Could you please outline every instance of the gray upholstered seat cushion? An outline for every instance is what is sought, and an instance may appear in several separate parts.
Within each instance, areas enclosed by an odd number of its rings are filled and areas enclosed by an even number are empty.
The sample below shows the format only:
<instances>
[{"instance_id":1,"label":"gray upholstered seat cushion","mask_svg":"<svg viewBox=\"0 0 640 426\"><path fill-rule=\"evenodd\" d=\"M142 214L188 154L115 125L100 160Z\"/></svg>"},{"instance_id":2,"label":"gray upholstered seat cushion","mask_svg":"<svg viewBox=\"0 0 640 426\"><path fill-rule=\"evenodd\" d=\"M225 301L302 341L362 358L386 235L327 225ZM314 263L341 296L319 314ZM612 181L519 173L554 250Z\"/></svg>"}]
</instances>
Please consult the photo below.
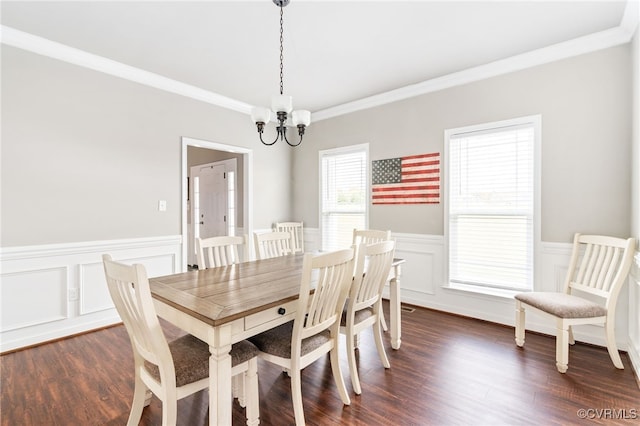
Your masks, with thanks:
<instances>
[{"instance_id":1,"label":"gray upholstered seat cushion","mask_svg":"<svg viewBox=\"0 0 640 426\"><path fill-rule=\"evenodd\" d=\"M232 358L232 368L247 361L254 357L258 356L259 352L258 348L253 344L247 340L243 340L233 345L230 354Z\"/></svg>"},{"instance_id":2,"label":"gray upholstered seat cushion","mask_svg":"<svg viewBox=\"0 0 640 426\"><path fill-rule=\"evenodd\" d=\"M176 374L176 386L182 386L202 379L208 377L209 367L209 350L208 345L204 342L191 335L185 335L169 343L169 348L174 362L174 366ZM238 365L258 355L259 351L254 345L247 341L242 341L233 345L230 355L232 359L232 366ZM160 380L159 370L157 366L149 362L145 362L145 368L156 380Z\"/></svg>"},{"instance_id":3,"label":"gray upholstered seat cushion","mask_svg":"<svg viewBox=\"0 0 640 426\"><path fill-rule=\"evenodd\" d=\"M354 323L357 324L372 316L373 316L373 308L369 307L355 312L354 319ZM342 313L340 326L346 326L346 321L347 311L346 306Z\"/></svg>"},{"instance_id":4,"label":"gray upholstered seat cushion","mask_svg":"<svg viewBox=\"0 0 640 426\"><path fill-rule=\"evenodd\" d=\"M516 299L540 310L561 318L590 318L604 316L607 314L606 308L594 302L575 296L563 293L551 292L529 292L515 295Z\"/></svg>"},{"instance_id":5,"label":"gray upholstered seat cushion","mask_svg":"<svg viewBox=\"0 0 640 426\"><path fill-rule=\"evenodd\" d=\"M291 344L294 320L280 326L257 335L248 339L261 351L276 356L287 359L291 358ZM303 340L301 346L301 354L304 355L319 347L331 339L330 330L325 330L320 333Z\"/></svg>"}]
</instances>

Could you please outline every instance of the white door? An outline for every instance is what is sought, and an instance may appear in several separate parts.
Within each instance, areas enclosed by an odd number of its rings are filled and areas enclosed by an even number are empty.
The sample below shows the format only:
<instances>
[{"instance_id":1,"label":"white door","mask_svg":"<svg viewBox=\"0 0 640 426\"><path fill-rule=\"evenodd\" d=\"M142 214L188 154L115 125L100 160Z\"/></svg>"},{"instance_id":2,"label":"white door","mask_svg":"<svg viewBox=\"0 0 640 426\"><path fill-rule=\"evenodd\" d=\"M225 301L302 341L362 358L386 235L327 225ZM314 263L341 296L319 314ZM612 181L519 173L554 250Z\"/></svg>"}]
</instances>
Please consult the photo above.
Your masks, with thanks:
<instances>
[{"instance_id":1,"label":"white door","mask_svg":"<svg viewBox=\"0 0 640 426\"><path fill-rule=\"evenodd\" d=\"M227 209L227 200L226 169L224 164L216 164L201 167L199 171L198 198L199 210L197 220L199 227L198 235L202 238L206 238L216 236L227 235L227 227L226 223Z\"/></svg>"},{"instance_id":2,"label":"white door","mask_svg":"<svg viewBox=\"0 0 640 426\"><path fill-rule=\"evenodd\" d=\"M235 235L236 213L236 181L235 177L236 169L236 159L232 159L206 164L191 167L190 208L191 224L188 245L188 264L196 264L195 242L196 237L206 238L214 236Z\"/></svg>"}]
</instances>

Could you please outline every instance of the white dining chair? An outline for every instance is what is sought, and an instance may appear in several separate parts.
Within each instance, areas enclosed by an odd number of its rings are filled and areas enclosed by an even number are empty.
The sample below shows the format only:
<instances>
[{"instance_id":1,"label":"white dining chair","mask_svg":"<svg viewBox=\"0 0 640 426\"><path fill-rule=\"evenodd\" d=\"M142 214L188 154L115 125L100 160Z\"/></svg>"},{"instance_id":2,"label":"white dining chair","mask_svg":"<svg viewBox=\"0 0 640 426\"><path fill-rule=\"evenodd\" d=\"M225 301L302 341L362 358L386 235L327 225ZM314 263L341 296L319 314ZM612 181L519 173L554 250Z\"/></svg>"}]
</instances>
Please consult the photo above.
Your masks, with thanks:
<instances>
[{"instance_id":1,"label":"white dining chair","mask_svg":"<svg viewBox=\"0 0 640 426\"><path fill-rule=\"evenodd\" d=\"M170 342L166 340L154 307L146 271L142 264L128 265L113 261L110 255L104 254L102 259L109 292L128 333L133 351L134 359L135 383L133 401L127 425L131 426L138 425L147 399L147 392L150 391L162 401L162 425L175 425L177 418L177 400L209 387L209 345L189 334L178 338ZM259 396L257 370L257 361L258 349L246 340L233 345L230 354L232 361L232 377L241 376L242 388L236 396L241 404L246 406L247 425L259 425Z\"/></svg>"},{"instance_id":2,"label":"white dining chair","mask_svg":"<svg viewBox=\"0 0 640 426\"><path fill-rule=\"evenodd\" d=\"M346 336L348 358L352 384L356 394L361 394L361 387L356 362L356 342L360 333L367 328L372 327L376 346L381 362L385 368L390 368L390 364L385 352L382 339L381 322L381 306L380 301L383 289L389 275L394 255L395 241L384 241L379 243L367 244L361 244L357 251L358 255L356 262L354 279L350 289L349 296L341 318L340 332Z\"/></svg>"},{"instance_id":3,"label":"white dining chair","mask_svg":"<svg viewBox=\"0 0 640 426\"><path fill-rule=\"evenodd\" d=\"M304 229L303 222L277 222L274 227L274 230L283 232L290 232L292 235L292 244L291 249L292 253L304 253Z\"/></svg>"},{"instance_id":4,"label":"white dining chair","mask_svg":"<svg viewBox=\"0 0 640 426\"><path fill-rule=\"evenodd\" d=\"M256 257L259 260L282 256L287 254L291 254L292 236L290 232L286 232L272 231L274 232L254 233L254 242Z\"/></svg>"},{"instance_id":5,"label":"white dining chair","mask_svg":"<svg viewBox=\"0 0 640 426\"><path fill-rule=\"evenodd\" d=\"M627 239L604 236L575 234L572 253L562 292L529 292L516 294L516 316L515 339L517 346L522 347L525 341L525 307L554 318L556 323L556 367L560 373L565 373L568 368L569 344L575 344L572 327L576 325L591 324L603 324L608 352L615 367L619 369L624 368L617 348L614 329L616 307L618 296L630 269L635 251L635 241L632 237Z\"/></svg>"},{"instance_id":6,"label":"white dining chair","mask_svg":"<svg viewBox=\"0 0 640 426\"><path fill-rule=\"evenodd\" d=\"M332 371L342 402L347 406L350 402L340 367L339 354L339 328L342 311L353 276L354 266L354 249L348 249L314 256L311 252L304 255L300 293L294 320L250 338L260 351L260 357L289 371L291 378L292 398L296 425L305 425L301 385L301 370L329 353Z\"/></svg>"},{"instance_id":7,"label":"white dining chair","mask_svg":"<svg viewBox=\"0 0 640 426\"><path fill-rule=\"evenodd\" d=\"M391 239L391 230L360 229L353 229L353 235L352 244L357 247L361 244L369 244L392 240ZM381 324L384 331L388 331L388 328L385 317L381 309ZM382 299L380 299L380 304L382 303Z\"/></svg>"},{"instance_id":8,"label":"white dining chair","mask_svg":"<svg viewBox=\"0 0 640 426\"><path fill-rule=\"evenodd\" d=\"M206 238L196 238L196 245L198 268L203 269L221 266L226 266L243 262L249 261L249 255L248 234L241 236L218 236Z\"/></svg>"}]
</instances>

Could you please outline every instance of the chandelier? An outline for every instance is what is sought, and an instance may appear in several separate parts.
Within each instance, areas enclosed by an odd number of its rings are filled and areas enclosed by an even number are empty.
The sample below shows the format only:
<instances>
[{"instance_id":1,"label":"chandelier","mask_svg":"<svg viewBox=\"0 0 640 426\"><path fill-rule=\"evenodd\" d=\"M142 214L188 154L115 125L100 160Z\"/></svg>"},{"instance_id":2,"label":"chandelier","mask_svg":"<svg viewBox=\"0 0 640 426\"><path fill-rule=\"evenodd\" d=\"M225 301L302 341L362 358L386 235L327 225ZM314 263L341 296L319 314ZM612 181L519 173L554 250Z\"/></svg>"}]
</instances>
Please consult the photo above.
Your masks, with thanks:
<instances>
[{"instance_id":1,"label":"chandelier","mask_svg":"<svg viewBox=\"0 0 640 426\"><path fill-rule=\"evenodd\" d=\"M293 111L293 104L292 97L283 95L283 8L289 4L290 0L272 0L274 4L280 8L280 94L272 96L271 106L271 110L263 107L254 107L251 113L252 121L256 124L261 142L265 145L272 145L276 143L278 139L286 141L290 146L298 146L302 141L306 126L310 125L310 112L306 110ZM270 121L272 110L276 115L278 123L276 128L277 132L276 138L270 144L263 140L264 125ZM287 139L286 130L286 126L287 118L291 112L291 123L298 128L299 141L296 143L292 143Z\"/></svg>"}]
</instances>

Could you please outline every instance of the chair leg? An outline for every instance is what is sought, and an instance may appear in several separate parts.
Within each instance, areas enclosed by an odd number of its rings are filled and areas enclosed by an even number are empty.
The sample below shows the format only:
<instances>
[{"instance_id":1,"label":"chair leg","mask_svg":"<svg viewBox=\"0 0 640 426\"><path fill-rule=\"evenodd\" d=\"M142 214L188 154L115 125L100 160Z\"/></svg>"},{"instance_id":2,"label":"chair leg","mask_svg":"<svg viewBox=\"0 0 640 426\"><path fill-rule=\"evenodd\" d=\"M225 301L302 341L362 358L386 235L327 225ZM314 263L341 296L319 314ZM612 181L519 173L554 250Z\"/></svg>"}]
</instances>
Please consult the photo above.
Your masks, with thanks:
<instances>
[{"instance_id":1,"label":"chair leg","mask_svg":"<svg viewBox=\"0 0 640 426\"><path fill-rule=\"evenodd\" d=\"M373 325L373 329L374 337L377 349L380 359L382 363L385 368L390 368L390 364L385 351L383 342L382 337L381 323L378 321Z\"/></svg>"},{"instance_id":2,"label":"chair leg","mask_svg":"<svg viewBox=\"0 0 640 426\"><path fill-rule=\"evenodd\" d=\"M605 325L605 334L607 346L608 351L611 359L614 365L618 369L624 369L624 366L620 357L617 346L615 337L614 324L613 318L608 318L608 319Z\"/></svg>"},{"instance_id":3,"label":"chair leg","mask_svg":"<svg viewBox=\"0 0 640 426\"><path fill-rule=\"evenodd\" d=\"M246 374L247 373L243 372L232 377L232 381L233 397L237 399L240 406L244 408L246 407L247 396L246 393L247 392L246 387Z\"/></svg>"},{"instance_id":4,"label":"chair leg","mask_svg":"<svg viewBox=\"0 0 640 426\"><path fill-rule=\"evenodd\" d=\"M162 426L175 426L177 422L177 398L168 398L162 402Z\"/></svg>"},{"instance_id":5,"label":"chair leg","mask_svg":"<svg viewBox=\"0 0 640 426\"><path fill-rule=\"evenodd\" d=\"M379 300L380 305L379 310L380 316L380 320L383 331L387 332L388 328L382 307L382 299Z\"/></svg>"},{"instance_id":6,"label":"chair leg","mask_svg":"<svg viewBox=\"0 0 640 426\"><path fill-rule=\"evenodd\" d=\"M301 373L300 369L290 370L291 381L292 399L294 409L295 421L296 425L299 426L305 425L304 412L301 390Z\"/></svg>"},{"instance_id":7,"label":"chair leg","mask_svg":"<svg viewBox=\"0 0 640 426\"><path fill-rule=\"evenodd\" d=\"M556 350L556 367L560 373L565 373L568 368L569 334L568 327L560 318L557 321Z\"/></svg>"},{"instance_id":8,"label":"chair leg","mask_svg":"<svg viewBox=\"0 0 640 426\"><path fill-rule=\"evenodd\" d=\"M517 346L522 347L525 341L525 311L520 301L516 301L516 307L515 330L515 339Z\"/></svg>"},{"instance_id":9,"label":"chair leg","mask_svg":"<svg viewBox=\"0 0 640 426\"><path fill-rule=\"evenodd\" d=\"M246 397L246 408L247 426L257 426L259 423L259 393L257 367L257 358L253 358L248 361L248 369L243 375L245 378L245 383L244 390Z\"/></svg>"},{"instance_id":10,"label":"chair leg","mask_svg":"<svg viewBox=\"0 0 640 426\"><path fill-rule=\"evenodd\" d=\"M134 394L130 414L127 423L128 426L134 426L138 425L142 415L142 412L145 406L146 395L149 391L148 389L138 374L136 372Z\"/></svg>"},{"instance_id":11,"label":"chair leg","mask_svg":"<svg viewBox=\"0 0 640 426\"><path fill-rule=\"evenodd\" d=\"M569 325L568 330L569 344L572 345L576 344L575 343L575 341L573 333L573 327Z\"/></svg>"},{"instance_id":12,"label":"chair leg","mask_svg":"<svg viewBox=\"0 0 640 426\"><path fill-rule=\"evenodd\" d=\"M334 378L340 395L344 405L350 405L350 399L347 392L340 366L338 350L338 346L337 341L340 339L336 339L336 343L330 352L330 356L331 366Z\"/></svg>"},{"instance_id":13,"label":"chair leg","mask_svg":"<svg viewBox=\"0 0 640 426\"><path fill-rule=\"evenodd\" d=\"M356 336L352 335L347 335L346 339L347 345L347 354L352 384L355 393L359 395L361 394L361 390L357 368L355 356L355 352L356 344L355 345Z\"/></svg>"}]
</instances>

